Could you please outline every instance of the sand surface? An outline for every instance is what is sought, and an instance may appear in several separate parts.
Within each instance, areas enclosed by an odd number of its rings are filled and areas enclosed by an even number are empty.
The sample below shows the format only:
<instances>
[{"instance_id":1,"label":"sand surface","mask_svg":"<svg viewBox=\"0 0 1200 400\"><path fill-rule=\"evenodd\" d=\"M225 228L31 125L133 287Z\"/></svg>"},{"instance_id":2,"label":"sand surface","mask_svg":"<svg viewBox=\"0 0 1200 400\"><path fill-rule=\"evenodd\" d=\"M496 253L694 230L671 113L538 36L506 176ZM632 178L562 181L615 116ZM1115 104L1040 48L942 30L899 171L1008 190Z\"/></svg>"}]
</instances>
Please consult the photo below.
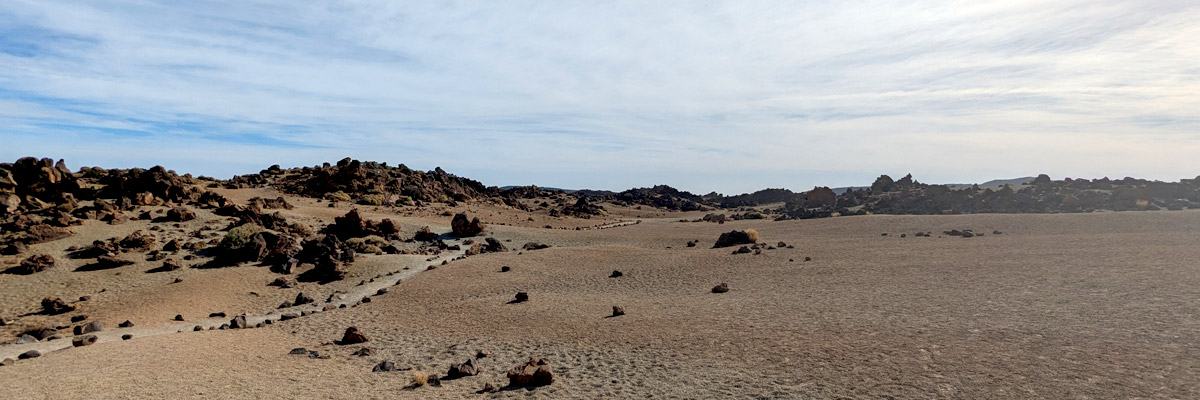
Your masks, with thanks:
<instances>
[{"instance_id":1,"label":"sand surface","mask_svg":"<svg viewBox=\"0 0 1200 400\"><path fill-rule=\"evenodd\" d=\"M82 311L117 335L120 320L135 320L136 338L56 351L0 369L0 383L9 398L833 398L1079 398L1197 398L1200 387L1200 211L1134 212L1055 215L867 216L795 221L735 221L723 224L680 222L703 214L640 210L589 220L533 215L497 205L461 205L492 223L488 233L514 250L441 263L418 256L363 256L345 281L283 290L265 285L278 274L253 266L146 274L146 263L102 271L78 272L63 266L31 276L0 275L0 317L34 312L41 297L92 295ZM175 333L174 314L203 316L216 311L264 315L302 290L321 301L335 290L351 291L362 281L395 270L403 281L369 303L280 322L258 329ZM486 382L507 384L503 371L532 356L547 359L556 375L553 386L477 394ZM440 375L486 348L492 355L479 360L481 375L443 382L441 387L410 387L412 371L370 372L381 361ZM741 255L710 247L722 231L756 228L765 243L785 242L795 246ZM425 224L449 230L442 208L362 210L370 218L399 218L407 234ZM123 235L140 228L135 221L125 225L84 225L73 238L34 246L33 252L59 252L72 243ZM297 207L288 216L327 222L349 209L289 197ZM348 326L359 326L372 341L362 345L333 345ZM988 234L977 238L938 237L943 230L967 228ZM319 351L327 360L287 354L294 346ZM551 244L548 250L520 251L528 240ZM509 304L516 291L529 292L530 302ZM229 197L271 195L249 190L231 190ZM709 288L726 281L732 291L714 295ZM609 318L612 306L623 306L627 315ZM373 356L350 355L364 346L376 350ZM916 231L934 232L933 238L913 237ZM16 345L0 346L0 354L12 353ZM573 229L618 224L607 229ZM550 230L543 221L561 221Z\"/></svg>"}]
</instances>

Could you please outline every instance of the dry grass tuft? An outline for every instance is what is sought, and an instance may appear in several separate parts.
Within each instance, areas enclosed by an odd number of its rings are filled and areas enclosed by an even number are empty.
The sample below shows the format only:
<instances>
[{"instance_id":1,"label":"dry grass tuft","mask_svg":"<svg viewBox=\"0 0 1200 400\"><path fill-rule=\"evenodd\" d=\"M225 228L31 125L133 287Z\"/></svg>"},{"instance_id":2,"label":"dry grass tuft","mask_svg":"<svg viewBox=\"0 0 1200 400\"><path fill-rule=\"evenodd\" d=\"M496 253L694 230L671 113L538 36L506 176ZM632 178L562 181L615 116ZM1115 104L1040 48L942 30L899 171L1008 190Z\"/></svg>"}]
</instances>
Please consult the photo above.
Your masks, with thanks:
<instances>
[{"instance_id":1,"label":"dry grass tuft","mask_svg":"<svg viewBox=\"0 0 1200 400\"><path fill-rule=\"evenodd\" d=\"M748 236L748 237L753 243L757 243L760 241L760 237L758 232L754 229L746 229L745 232Z\"/></svg>"},{"instance_id":2,"label":"dry grass tuft","mask_svg":"<svg viewBox=\"0 0 1200 400\"><path fill-rule=\"evenodd\" d=\"M412 378L412 384L417 387L427 385L429 376L427 373L419 371L414 371Z\"/></svg>"}]
</instances>

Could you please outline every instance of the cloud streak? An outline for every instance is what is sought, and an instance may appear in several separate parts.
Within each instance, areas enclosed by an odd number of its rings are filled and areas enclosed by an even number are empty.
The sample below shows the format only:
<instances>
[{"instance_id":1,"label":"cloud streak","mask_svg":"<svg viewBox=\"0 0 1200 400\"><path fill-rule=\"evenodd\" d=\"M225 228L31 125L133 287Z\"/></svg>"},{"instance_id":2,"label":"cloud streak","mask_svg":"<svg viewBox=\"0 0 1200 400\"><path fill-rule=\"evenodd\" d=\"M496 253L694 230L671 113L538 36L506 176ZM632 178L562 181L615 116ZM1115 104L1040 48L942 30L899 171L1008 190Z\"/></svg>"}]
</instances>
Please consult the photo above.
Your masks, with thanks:
<instances>
[{"instance_id":1,"label":"cloud streak","mask_svg":"<svg viewBox=\"0 0 1200 400\"><path fill-rule=\"evenodd\" d=\"M695 4L620 2L480 2L470 3L286 2L4 2L0 8L0 141L0 158L36 154L113 167L159 163L182 171L221 176L255 171L270 164L309 165L350 156L430 169L436 166L495 185L535 183L548 186L612 188L666 183L697 191L743 192L764 187L862 184L880 173L912 173L924 181L964 182L1045 172L1056 176L1181 178L1200 174L1200 94L1199 7L1190 1L1075 1L981 2L735 2Z\"/></svg>"}]
</instances>

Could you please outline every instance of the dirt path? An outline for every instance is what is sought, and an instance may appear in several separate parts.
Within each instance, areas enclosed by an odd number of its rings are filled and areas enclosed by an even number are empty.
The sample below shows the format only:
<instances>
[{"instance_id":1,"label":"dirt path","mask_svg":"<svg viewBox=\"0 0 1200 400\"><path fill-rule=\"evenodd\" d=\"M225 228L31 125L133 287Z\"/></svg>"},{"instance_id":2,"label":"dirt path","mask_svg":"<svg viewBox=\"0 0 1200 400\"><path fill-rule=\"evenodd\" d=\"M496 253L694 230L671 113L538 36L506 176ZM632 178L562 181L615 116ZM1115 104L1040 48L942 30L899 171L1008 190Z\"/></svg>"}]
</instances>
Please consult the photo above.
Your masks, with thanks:
<instances>
[{"instance_id":1,"label":"dirt path","mask_svg":"<svg viewBox=\"0 0 1200 400\"><path fill-rule=\"evenodd\" d=\"M364 298L375 295L380 289L389 288L424 271L427 261L409 262L413 265L397 265L393 273L353 287L339 298L329 302L317 301L312 303L280 310L273 309L265 312L245 315L248 325L253 326L266 321L279 321L284 314L294 314L298 316L305 312L312 313L321 312L324 307L328 305L335 307L350 307L356 305ZM175 322L170 324L147 327L136 326L128 328L105 327L104 331L89 333L97 337L97 343L120 341L124 335L129 334L135 339L143 337L186 332L193 332L198 325L204 330L219 328L222 324L228 324L235 316ZM19 355L31 350L36 350L42 354L72 348L72 340L73 336L53 340L4 346L0 346L0 360L7 358L16 359ZM464 254L466 250L446 251L430 261L451 261ZM445 240L448 245L457 245L461 245L461 240Z\"/></svg>"}]
</instances>

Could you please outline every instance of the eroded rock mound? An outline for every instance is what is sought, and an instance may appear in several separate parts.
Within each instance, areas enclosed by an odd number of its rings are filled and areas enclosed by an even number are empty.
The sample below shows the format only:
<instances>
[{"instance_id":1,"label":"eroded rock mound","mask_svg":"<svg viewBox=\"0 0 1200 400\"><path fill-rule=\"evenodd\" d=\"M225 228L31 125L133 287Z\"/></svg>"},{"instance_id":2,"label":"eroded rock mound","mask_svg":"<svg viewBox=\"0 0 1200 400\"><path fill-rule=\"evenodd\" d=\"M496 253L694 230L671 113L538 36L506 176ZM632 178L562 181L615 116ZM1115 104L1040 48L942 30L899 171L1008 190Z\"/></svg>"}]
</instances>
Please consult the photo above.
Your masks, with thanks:
<instances>
[{"instance_id":1,"label":"eroded rock mound","mask_svg":"<svg viewBox=\"0 0 1200 400\"><path fill-rule=\"evenodd\" d=\"M13 267L10 271L17 274L26 275L32 274L43 271L52 267L55 265L55 259L49 255L41 254L43 255L34 255L22 261L18 267Z\"/></svg>"},{"instance_id":2,"label":"eroded rock mound","mask_svg":"<svg viewBox=\"0 0 1200 400\"><path fill-rule=\"evenodd\" d=\"M364 343L370 340L356 327L352 326L347 328L340 342L343 345Z\"/></svg>"}]
</instances>

